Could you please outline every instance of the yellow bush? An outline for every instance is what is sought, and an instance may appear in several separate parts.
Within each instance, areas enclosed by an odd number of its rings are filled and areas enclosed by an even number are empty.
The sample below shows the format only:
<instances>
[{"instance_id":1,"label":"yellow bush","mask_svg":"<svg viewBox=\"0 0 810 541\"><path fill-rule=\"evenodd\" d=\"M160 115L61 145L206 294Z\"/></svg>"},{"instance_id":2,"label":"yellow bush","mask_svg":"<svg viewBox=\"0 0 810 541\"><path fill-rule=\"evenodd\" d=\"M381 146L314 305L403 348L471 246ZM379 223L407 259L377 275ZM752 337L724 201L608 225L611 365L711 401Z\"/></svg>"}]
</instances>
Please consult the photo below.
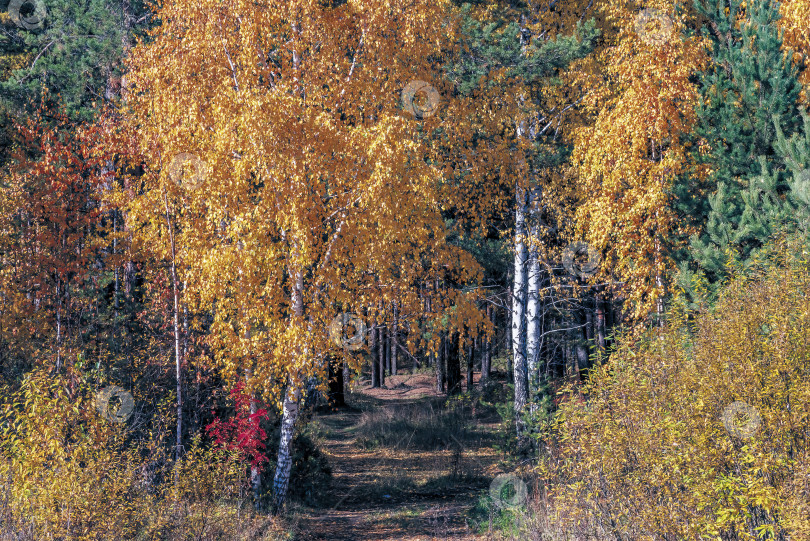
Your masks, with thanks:
<instances>
[{"instance_id":1,"label":"yellow bush","mask_svg":"<svg viewBox=\"0 0 810 541\"><path fill-rule=\"evenodd\" d=\"M785 257L780 265L770 265L729 283L714 308L691 317L675 313L666 328L652 331L635 343L625 338L608 363L594 370L584 390L587 399L583 405L569 400L562 409L556 426L557 450L544 459L540 471L546 477L559 526L575 531L577 522L595 524L619 539L810 539L810 323L810 268L806 262Z\"/></svg>"},{"instance_id":2,"label":"yellow bush","mask_svg":"<svg viewBox=\"0 0 810 541\"><path fill-rule=\"evenodd\" d=\"M196 436L178 464L172 460L172 432L171 401L167 401L152 413L149 425L111 422L100 415L96 408L95 394L88 384L60 375L54 376L41 369L27 374L18 389L4 388L0 400L0 499L0 538L49 540L210 539L274 539L281 535L268 518L257 517L244 507L247 499L245 469L235 456L219 448L203 446ZM259 530L265 531L264 537L252 537Z\"/></svg>"}]
</instances>

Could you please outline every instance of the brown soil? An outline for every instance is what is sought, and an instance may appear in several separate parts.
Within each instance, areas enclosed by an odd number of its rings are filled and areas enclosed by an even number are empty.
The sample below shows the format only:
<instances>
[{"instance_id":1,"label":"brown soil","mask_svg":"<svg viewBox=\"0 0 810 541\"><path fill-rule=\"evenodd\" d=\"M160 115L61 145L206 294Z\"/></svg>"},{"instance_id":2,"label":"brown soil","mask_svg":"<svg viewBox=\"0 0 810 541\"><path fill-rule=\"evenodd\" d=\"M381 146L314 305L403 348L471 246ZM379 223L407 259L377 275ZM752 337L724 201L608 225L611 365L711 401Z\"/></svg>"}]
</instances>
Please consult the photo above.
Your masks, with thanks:
<instances>
[{"instance_id":1,"label":"brown soil","mask_svg":"<svg viewBox=\"0 0 810 541\"><path fill-rule=\"evenodd\" d=\"M387 541L480 540L488 537L475 534L467 523L466 513L497 474L498 453L492 449L492 437L480 437L475 441L455 442L446 448L427 451L409 448L399 449L384 447L367 450L360 446L353 431L363 417L361 409L409 404L437 397L432 376L419 374L388 377L384 389L372 389L366 384L357 385L347 397L350 408L319 414L312 418L322 428L321 448L329 460L332 471L332 481L328 489L327 505L320 509L301 508L297 512L296 541ZM475 426L490 436L497 424L497 419L480 419Z\"/></svg>"}]
</instances>

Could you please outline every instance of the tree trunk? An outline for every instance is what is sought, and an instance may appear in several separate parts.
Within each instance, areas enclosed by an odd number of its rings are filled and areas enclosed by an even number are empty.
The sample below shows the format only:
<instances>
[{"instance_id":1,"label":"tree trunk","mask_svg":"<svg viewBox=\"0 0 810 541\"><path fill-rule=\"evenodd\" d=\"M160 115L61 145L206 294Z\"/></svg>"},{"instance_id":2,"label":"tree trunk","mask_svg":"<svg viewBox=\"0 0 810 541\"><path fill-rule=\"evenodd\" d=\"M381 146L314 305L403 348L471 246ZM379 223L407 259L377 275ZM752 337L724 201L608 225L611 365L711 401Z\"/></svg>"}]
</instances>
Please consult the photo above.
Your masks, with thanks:
<instances>
[{"instance_id":1,"label":"tree trunk","mask_svg":"<svg viewBox=\"0 0 810 541\"><path fill-rule=\"evenodd\" d=\"M489 379L491 371L491 362L493 350L492 345L492 340L488 337L483 337L481 364L481 384L483 384L485 380ZM486 310L487 318L494 323L494 310L492 306L488 304ZM497 333L493 331L493 339Z\"/></svg>"},{"instance_id":2,"label":"tree trunk","mask_svg":"<svg viewBox=\"0 0 810 541\"><path fill-rule=\"evenodd\" d=\"M370 347L371 359L371 388L378 388L381 386L380 379L378 356L379 341L377 336L378 332L378 328L376 324L376 318L372 325L370 333L371 341Z\"/></svg>"},{"instance_id":3,"label":"tree trunk","mask_svg":"<svg viewBox=\"0 0 810 541\"><path fill-rule=\"evenodd\" d=\"M655 257L656 279L657 294L656 305L656 310L657 324L660 328L664 328L664 302L665 286L662 273L663 263L662 249L660 239L657 233L655 235ZM656 209L656 223L658 223L658 212Z\"/></svg>"},{"instance_id":4,"label":"tree trunk","mask_svg":"<svg viewBox=\"0 0 810 541\"><path fill-rule=\"evenodd\" d=\"M283 507L286 500L292 463L292 445L295 423L298 417L301 394L300 388L291 381L286 391L283 405L281 431L280 438L277 465L273 483L273 494L274 498L273 507L274 512L278 513Z\"/></svg>"},{"instance_id":5,"label":"tree trunk","mask_svg":"<svg viewBox=\"0 0 810 541\"><path fill-rule=\"evenodd\" d=\"M568 331L568 339L565 346L566 368L566 376L571 379L575 379L576 381L580 381L580 368L576 351L575 336L574 331Z\"/></svg>"},{"instance_id":6,"label":"tree trunk","mask_svg":"<svg viewBox=\"0 0 810 541\"><path fill-rule=\"evenodd\" d=\"M167 196L164 193L165 214L169 236L171 253L171 272L173 295L173 318L175 347L176 391L177 395L176 404L177 420L175 450L175 460L179 461L182 449L182 427L183 423L182 406L182 383L180 337L179 314L179 297L176 267L176 251L175 238L169 211ZM175 469L175 485L179 484L179 469Z\"/></svg>"},{"instance_id":7,"label":"tree trunk","mask_svg":"<svg viewBox=\"0 0 810 541\"><path fill-rule=\"evenodd\" d=\"M589 353L592 351L595 346L595 324L596 326L594 315L588 303L588 305L584 308L585 314L585 329L586 333L587 349Z\"/></svg>"},{"instance_id":8,"label":"tree trunk","mask_svg":"<svg viewBox=\"0 0 810 541\"><path fill-rule=\"evenodd\" d=\"M580 309L577 323L579 328L577 330L576 334L577 338L576 347L576 354L577 354L579 370L582 371L586 370L589 366L589 360L587 334L587 316L581 312L585 311Z\"/></svg>"},{"instance_id":9,"label":"tree trunk","mask_svg":"<svg viewBox=\"0 0 810 541\"><path fill-rule=\"evenodd\" d=\"M526 228L525 219L528 207L528 197L526 191L518 185L516 189L516 203L514 274L512 294L512 350L514 381L514 408L518 437L523 433L523 423L520 416L527 403L528 395L528 369L526 355L526 325L527 261Z\"/></svg>"},{"instance_id":10,"label":"tree trunk","mask_svg":"<svg viewBox=\"0 0 810 541\"><path fill-rule=\"evenodd\" d=\"M386 352L387 350L385 340L384 331L385 327L381 325L378 328L378 361L379 367L378 372L379 382L381 387L385 385L385 380Z\"/></svg>"},{"instance_id":11,"label":"tree trunk","mask_svg":"<svg viewBox=\"0 0 810 541\"><path fill-rule=\"evenodd\" d=\"M329 378L328 387L328 397L331 406L335 408L345 407L344 380L344 373L345 361L337 359L330 355L328 359Z\"/></svg>"},{"instance_id":12,"label":"tree trunk","mask_svg":"<svg viewBox=\"0 0 810 541\"><path fill-rule=\"evenodd\" d=\"M390 326L386 326L384 329L385 359L385 363L386 373L389 377L392 375L391 364L391 345Z\"/></svg>"},{"instance_id":13,"label":"tree trunk","mask_svg":"<svg viewBox=\"0 0 810 541\"><path fill-rule=\"evenodd\" d=\"M508 351L506 356L507 360L507 381L514 381L513 362L513 348L514 342L513 337L514 313L510 308L508 315L508 325L505 325L506 342L503 347ZM514 303L513 293L512 288L508 288L507 292L508 300L508 305L511 307ZM514 276L510 276L510 281L514 281Z\"/></svg>"},{"instance_id":14,"label":"tree trunk","mask_svg":"<svg viewBox=\"0 0 810 541\"><path fill-rule=\"evenodd\" d=\"M480 370L481 374L480 379L480 385L483 386L485 381L489 379L490 375L491 357L491 346L490 341L486 338L482 338L481 363Z\"/></svg>"},{"instance_id":15,"label":"tree trunk","mask_svg":"<svg viewBox=\"0 0 810 541\"><path fill-rule=\"evenodd\" d=\"M491 348L491 343L489 339L483 337L482 341L481 362L481 369L480 385L484 386L484 382L490 378L491 362L491 357L492 353Z\"/></svg>"},{"instance_id":16,"label":"tree trunk","mask_svg":"<svg viewBox=\"0 0 810 541\"><path fill-rule=\"evenodd\" d=\"M183 350L182 357L184 360L188 358L188 340L189 336L188 317L188 309L187 302L183 301ZM187 281L183 281L183 291L185 292L187 289Z\"/></svg>"},{"instance_id":17,"label":"tree trunk","mask_svg":"<svg viewBox=\"0 0 810 541\"><path fill-rule=\"evenodd\" d=\"M444 392L445 388L446 377L445 370L446 364L447 348L445 332L442 330L439 345L438 355L436 361L437 387L438 392Z\"/></svg>"},{"instance_id":18,"label":"tree trunk","mask_svg":"<svg viewBox=\"0 0 810 541\"><path fill-rule=\"evenodd\" d=\"M293 377L288 377L288 386L285 390L282 411L282 418L276 470L273 482L273 513L279 513L283 507L286 499L292 462L292 442L295 425L300 409L301 390L300 385ZM297 322L303 321L303 273L298 269L294 274L295 280L292 295L292 307ZM309 353L305 349L296 353L305 356Z\"/></svg>"},{"instance_id":19,"label":"tree trunk","mask_svg":"<svg viewBox=\"0 0 810 541\"><path fill-rule=\"evenodd\" d=\"M262 477L261 472L257 466L251 466L250 473L250 484L254 498L254 504L257 508L259 505L261 493ZM251 415L258 413L258 403L251 392L249 404L249 410ZM252 369L248 368L245 371L245 383L248 384L253 375ZM245 334L247 339L250 340L250 328L247 328Z\"/></svg>"},{"instance_id":20,"label":"tree trunk","mask_svg":"<svg viewBox=\"0 0 810 541\"><path fill-rule=\"evenodd\" d=\"M398 318L396 301L392 302L392 324L390 334L390 375L397 375L397 355L398 353L397 348Z\"/></svg>"},{"instance_id":21,"label":"tree trunk","mask_svg":"<svg viewBox=\"0 0 810 541\"><path fill-rule=\"evenodd\" d=\"M596 326L597 346L601 354L605 354L606 344L605 336L606 330L605 303L601 295L596 295Z\"/></svg>"},{"instance_id":22,"label":"tree trunk","mask_svg":"<svg viewBox=\"0 0 810 541\"><path fill-rule=\"evenodd\" d=\"M448 342L447 366L446 370L447 390L447 395L457 394L461 392L461 377L460 354L460 332L453 332Z\"/></svg>"},{"instance_id":23,"label":"tree trunk","mask_svg":"<svg viewBox=\"0 0 810 541\"><path fill-rule=\"evenodd\" d=\"M467 370L466 378L468 391L472 390L474 385L474 357L477 341L477 337L471 341L468 349Z\"/></svg>"},{"instance_id":24,"label":"tree trunk","mask_svg":"<svg viewBox=\"0 0 810 541\"><path fill-rule=\"evenodd\" d=\"M57 375L61 370L61 309L62 299L60 293L60 284L61 280L57 277L56 284L56 296L57 300L56 317L57 328L56 339L56 369Z\"/></svg>"},{"instance_id":25,"label":"tree trunk","mask_svg":"<svg viewBox=\"0 0 810 541\"><path fill-rule=\"evenodd\" d=\"M435 352L431 349L428 353L428 365L432 367L436 370L437 378L436 377L437 388L437 392L441 392L440 385L440 380L437 363L436 362L436 357Z\"/></svg>"},{"instance_id":26,"label":"tree trunk","mask_svg":"<svg viewBox=\"0 0 810 541\"><path fill-rule=\"evenodd\" d=\"M536 225L532 225L531 229L532 233L530 240L531 245L528 250L528 257L527 272L528 276L526 317L527 321L526 340L526 358L528 391L527 396L531 410L536 410L536 403L539 386L538 377L538 369L540 338L539 314L540 304L540 267L538 250L536 246L538 229Z\"/></svg>"}]
</instances>

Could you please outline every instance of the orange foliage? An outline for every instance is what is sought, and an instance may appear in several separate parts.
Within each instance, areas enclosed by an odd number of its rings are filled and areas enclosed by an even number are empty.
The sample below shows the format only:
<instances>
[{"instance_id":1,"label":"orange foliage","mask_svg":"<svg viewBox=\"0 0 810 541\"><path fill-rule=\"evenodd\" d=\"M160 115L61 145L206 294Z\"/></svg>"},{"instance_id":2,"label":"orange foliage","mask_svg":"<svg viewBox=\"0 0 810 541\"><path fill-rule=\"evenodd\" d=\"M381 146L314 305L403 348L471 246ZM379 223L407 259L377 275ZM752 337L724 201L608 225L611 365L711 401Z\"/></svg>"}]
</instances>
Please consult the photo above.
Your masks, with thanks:
<instances>
[{"instance_id":1,"label":"orange foliage","mask_svg":"<svg viewBox=\"0 0 810 541\"><path fill-rule=\"evenodd\" d=\"M636 320L660 308L659 302L666 293L665 274L673 267L664 244L676 233L682 235L678 218L669 207L668 189L674 178L690 166L683 140L695 122L694 107L697 94L690 77L707 63L703 40L683 37L680 32L688 23L688 13L676 11L673 3L659 2L644 11L630 11L624 3L610 1L600 6L607 18L619 28L615 42L598 55L600 65L604 66L602 79L586 94L585 105L595 113L595 125L578 129L573 163L581 191L581 204L577 209L578 228L593 247L608 255L602 272L626 284L625 293L633 305L632 314Z\"/></svg>"}]
</instances>

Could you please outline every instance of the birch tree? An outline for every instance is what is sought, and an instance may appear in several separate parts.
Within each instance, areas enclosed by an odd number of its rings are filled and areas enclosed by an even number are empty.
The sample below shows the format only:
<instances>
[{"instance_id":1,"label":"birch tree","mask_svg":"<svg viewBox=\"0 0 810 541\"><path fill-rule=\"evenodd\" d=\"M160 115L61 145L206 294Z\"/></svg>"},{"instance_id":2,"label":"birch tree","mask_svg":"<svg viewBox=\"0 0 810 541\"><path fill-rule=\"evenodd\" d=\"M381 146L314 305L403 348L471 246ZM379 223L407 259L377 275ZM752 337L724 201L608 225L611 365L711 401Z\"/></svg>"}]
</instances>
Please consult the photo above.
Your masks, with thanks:
<instances>
[{"instance_id":1,"label":"birch tree","mask_svg":"<svg viewBox=\"0 0 810 541\"><path fill-rule=\"evenodd\" d=\"M413 102L425 96L402 96L411 81L423 81L441 97L442 86L428 62L450 44L452 28L443 23L448 5L444 2L348 2L334 7L311 1L269 1L261 5L246 1L180 0L157 11L161 25L133 50L128 77L130 95L124 110L123 138L135 141L128 159L143 165L142 190L129 192L128 218L146 231L155 226L160 195L165 189L179 206L177 242L178 279L187 281L189 310L215 306L210 340L216 362L225 377L234 383L250 369L246 389L281 410L282 423L272 501L278 511L285 503L292 461L292 438L309 379L326 382L326 354L336 349L326 329L341 312L363 313L384 320L376 307L396 304L400 313L413 312L420 301L418 293L404 291L427 275L450 274L461 284L477 277L476 261L445 242L445 226L440 213L440 169L424 160L425 148L418 135L444 123L442 112L413 115ZM202 182L172 183L166 169L181 152L195 156ZM477 308L461 291L445 304L456 307L449 324L462 328Z\"/></svg>"},{"instance_id":2,"label":"birch tree","mask_svg":"<svg viewBox=\"0 0 810 541\"><path fill-rule=\"evenodd\" d=\"M590 53L597 33L593 21L579 25L576 17L565 20L567 28L558 25L563 19L548 21L547 5L532 2L520 7L502 6L497 2L488 2L478 10L468 8L463 14L462 34L463 54L450 65L448 71L460 93L471 95L484 104L475 112L482 111L457 129L475 129L475 148L455 150L455 155L464 176L480 176L474 198L469 183L459 182L460 201L467 201L465 209L470 216L509 213L515 218L511 232L513 243L513 278L511 290L511 342L514 382L514 410L519 437L523 429L522 413L535 389L530 390L530 372L535 371L539 352L538 313L540 270L539 222L544 209L552 205L541 199L541 179L552 177L546 171L560 165L563 147L558 137L563 116L574 106L566 97L550 99L542 91L543 87L573 61ZM580 21L588 9L578 4Z\"/></svg>"}]
</instances>

